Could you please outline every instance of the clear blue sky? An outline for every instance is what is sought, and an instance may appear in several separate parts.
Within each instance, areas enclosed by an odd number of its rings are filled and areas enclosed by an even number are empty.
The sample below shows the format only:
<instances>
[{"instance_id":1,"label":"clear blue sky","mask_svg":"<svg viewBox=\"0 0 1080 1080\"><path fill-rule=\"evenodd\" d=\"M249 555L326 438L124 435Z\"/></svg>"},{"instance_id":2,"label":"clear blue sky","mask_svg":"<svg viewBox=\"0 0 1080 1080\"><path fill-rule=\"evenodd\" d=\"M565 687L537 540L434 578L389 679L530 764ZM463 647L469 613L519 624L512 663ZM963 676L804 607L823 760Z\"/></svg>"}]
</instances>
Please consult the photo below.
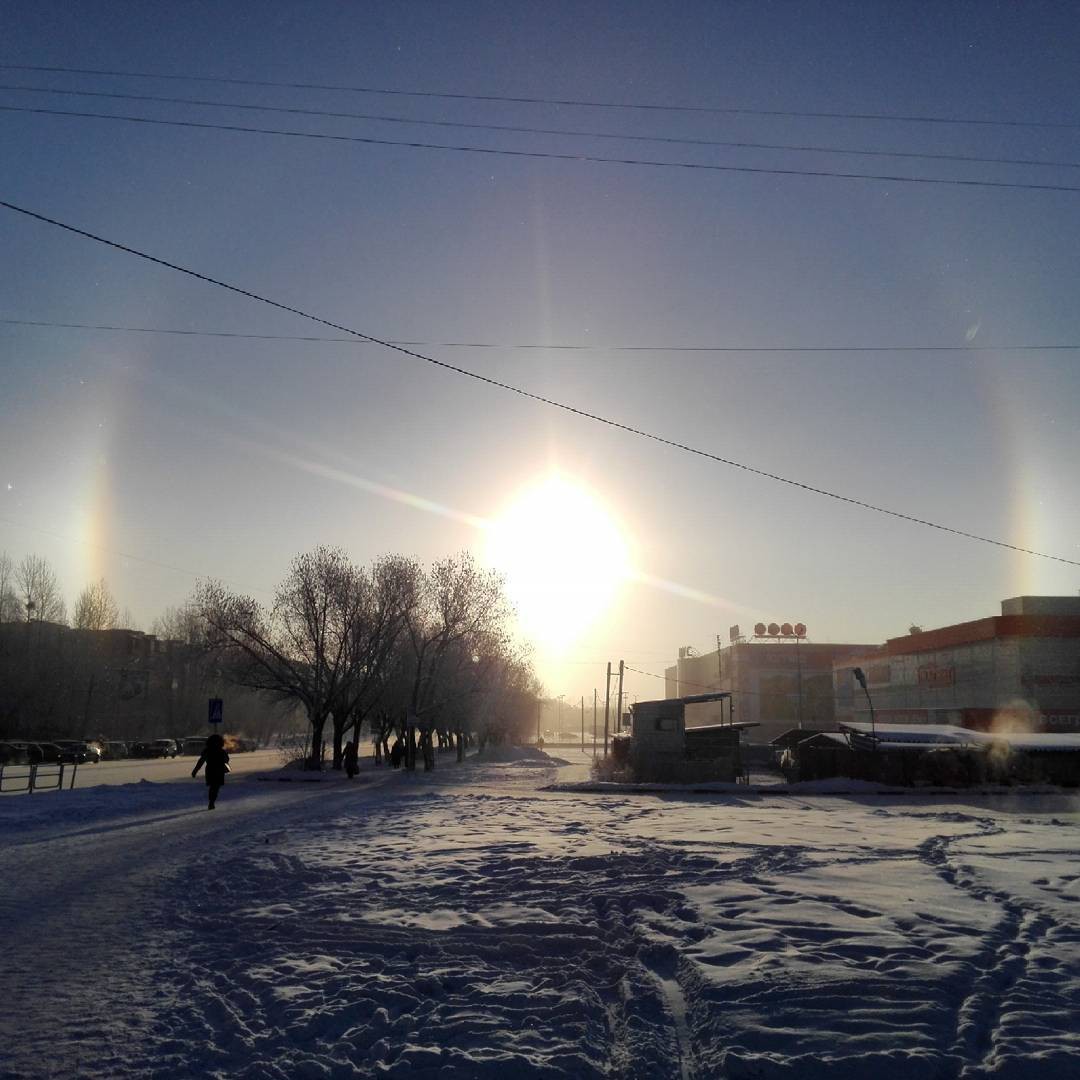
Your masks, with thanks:
<instances>
[{"instance_id":1,"label":"clear blue sky","mask_svg":"<svg viewBox=\"0 0 1080 1080\"><path fill-rule=\"evenodd\" d=\"M48 555L72 599L89 577L103 574L142 626L190 593L192 576L120 557L118 551L251 588L273 588L292 554L321 542L345 545L360 561L394 550L429 559L477 544L476 530L457 514L488 518L554 465L596 493L620 522L641 571L724 600L718 605L635 583L560 663L541 669L549 691L575 697L602 683L602 661L622 657L660 673L682 643L705 648L733 622L804 620L813 640L867 641L992 613L1004 595L1075 591L1078 568L1012 554L869 513L607 430L373 347L0 326L0 550ZM623 344L795 345L1080 343L1080 193L649 168L468 154L0 112L0 197L377 335L407 340ZM1080 20L1074 4L408 4L84 4L8 3L0 62L474 94L1076 123ZM1080 560L1080 505L1075 428L1080 352L738 353L475 351L432 347L432 356L811 485L1027 547ZM784 118L491 103L6 70L3 85L102 90L484 123L1080 163L1080 129ZM278 334L320 333L313 325L6 212L0 214L0 318ZM1080 185L1080 168L971 164L468 131L0 90L0 103L518 149L784 168ZM630 690L651 697L662 685L636 676ZM555 514L549 528L573 532L578 522Z\"/></svg>"}]
</instances>

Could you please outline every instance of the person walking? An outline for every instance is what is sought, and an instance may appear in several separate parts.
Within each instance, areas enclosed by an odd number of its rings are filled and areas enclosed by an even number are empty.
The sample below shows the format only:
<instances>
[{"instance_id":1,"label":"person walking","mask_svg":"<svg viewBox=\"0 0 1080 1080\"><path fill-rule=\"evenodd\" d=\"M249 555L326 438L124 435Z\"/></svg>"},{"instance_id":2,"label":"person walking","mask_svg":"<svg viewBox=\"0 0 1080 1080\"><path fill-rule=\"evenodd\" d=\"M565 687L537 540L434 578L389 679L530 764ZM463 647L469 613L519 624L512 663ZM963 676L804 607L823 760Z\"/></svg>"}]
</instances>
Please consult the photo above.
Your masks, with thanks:
<instances>
[{"instance_id":1,"label":"person walking","mask_svg":"<svg viewBox=\"0 0 1080 1080\"><path fill-rule=\"evenodd\" d=\"M208 809L213 811L219 791L225 782L225 774L230 771L229 764L229 754L224 748L224 737L215 733L207 738L205 747L191 774L193 779L205 764L205 777L209 795Z\"/></svg>"},{"instance_id":2,"label":"person walking","mask_svg":"<svg viewBox=\"0 0 1080 1080\"><path fill-rule=\"evenodd\" d=\"M345 771L348 779L352 779L358 774L358 741L355 738L347 743L344 749L343 762Z\"/></svg>"}]
</instances>

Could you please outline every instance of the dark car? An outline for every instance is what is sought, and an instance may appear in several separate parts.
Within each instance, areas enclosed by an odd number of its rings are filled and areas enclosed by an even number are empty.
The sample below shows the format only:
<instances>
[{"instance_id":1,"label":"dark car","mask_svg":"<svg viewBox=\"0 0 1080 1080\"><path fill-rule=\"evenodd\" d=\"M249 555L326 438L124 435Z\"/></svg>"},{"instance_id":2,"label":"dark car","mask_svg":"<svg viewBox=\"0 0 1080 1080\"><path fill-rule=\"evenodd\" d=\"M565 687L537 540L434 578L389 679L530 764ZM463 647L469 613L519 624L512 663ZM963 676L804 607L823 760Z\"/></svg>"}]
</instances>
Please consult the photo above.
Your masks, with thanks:
<instances>
[{"instance_id":1,"label":"dark car","mask_svg":"<svg viewBox=\"0 0 1080 1080\"><path fill-rule=\"evenodd\" d=\"M53 743L45 742L30 742L26 744L30 764L42 764L61 763L64 753L61 747Z\"/></svg>"},{"instance_id":2,"label":"dark car","mask_svg":"<svg viewBox=\"0 0 1080 1080\"><path fill-rule=\"evenodd\" d=\"M5 742L0 742L0 765L13 765L28 764L30 759L27 748L24 744Z\"/></svg>"},{"instance_id":3,"label":"dark car","mask_svg":"<svg viewBox=\"0 0 1080 1080\"><path fill-rule=\"evenodd\" d=\"M175 742L170 739L158 739L150 741L142 741L134 743L131 750L131 756L145 758L161 758L176 757L177 753Z\"/></svg>"},{"instance_id":4,"label":"dark car","mask_svg":"<svg viewBox=\"0 0 1080 1080\"><path fill-rule=\"evenodd\" d=\"M102 758L106 760L116 760L125 759L131 756L129 749L128 744L122 741L110 740L102 744L103 748Z\"/></svg>"},{"instance_id":5,"label":"dark car","mask_svg":"<svg viewBox=\"0 0 1080 1080\"><path fill-rule=\"evenodd\" d=\"M101 756L100 748L95 744L91 744L81 740L60 740L56 745L61 749L62 755L60 760L66 763L99 763Z\"/></svg>"}]
</instances>

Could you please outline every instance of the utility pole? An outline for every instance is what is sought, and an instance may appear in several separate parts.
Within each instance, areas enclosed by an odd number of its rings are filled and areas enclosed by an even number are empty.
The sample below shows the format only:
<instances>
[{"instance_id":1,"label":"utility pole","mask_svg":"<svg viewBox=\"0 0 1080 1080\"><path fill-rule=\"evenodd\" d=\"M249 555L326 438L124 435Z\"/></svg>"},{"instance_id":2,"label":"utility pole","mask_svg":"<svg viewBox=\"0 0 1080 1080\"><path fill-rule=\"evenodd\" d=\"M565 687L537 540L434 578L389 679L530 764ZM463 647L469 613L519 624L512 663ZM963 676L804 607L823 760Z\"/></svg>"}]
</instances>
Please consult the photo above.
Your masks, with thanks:
<instances>
[{"instance_id":1,"label":"utility pole","mask_svg":"<svg viewBox=\"0 0 1080 1080\"><path fill-rule=\"evenodd\" d=\"M616 722L616 730L620 732L622 728L623 712L622 708L623 692L624 661L620 660L619 664L618 683L618 708Z\"/></svg>"},{"instance_id":2,"label":"utility pole","mask_svg":"<svg viewBox=\"0 0 1080 1080\"><path fill-rule=\"evenodd\" d=\"M536 745L539 746L541 735L541 716L542 700L538 695L537 702L537 707L536 722L537 726Z\"/></svg>"},{"instance_id":3,"label":"utility pole","mask_svg":"<svg viewBox=\"0 0 1080 1080\"><path fill-rule=\"evenodd\" d=\"M598 692L594 687L593 720L593 757L596 758L597 748L597 729L598 707Z\"/></svg>"},{"instance_id":4,"label":"utility pole","mask_svg":"<svg viewBox=\"0 0 1080 1080\"><path fill-rule=\"evenodd\" d=\"M581 701L581 747L583 754L585 747L585 700L582 694Z\"/></svg>"},{"instance_id":5,"label":"utility pole","mask_svg":"<svg viewBox=\"0 0 1080 1080\"><path fill-rule=\"evenodd\" d=\"M798 727L801 731L803 727L803 701L802 686L801 659L799 655L799 640L796 636L795 643L795 653L797 665L798 714Z\"/></svg>"},{"instance_id":6,"label":"utility pole","mask_svg":"<svg viewBox=\"0 0 1080 1080\"><path fill-rule=\"evenodd\" d=\"M611 661L607 665L607 671L605 697L604 730L604 759L608 756L609 723L610 699Z\"/></svg>"}]
</instances>

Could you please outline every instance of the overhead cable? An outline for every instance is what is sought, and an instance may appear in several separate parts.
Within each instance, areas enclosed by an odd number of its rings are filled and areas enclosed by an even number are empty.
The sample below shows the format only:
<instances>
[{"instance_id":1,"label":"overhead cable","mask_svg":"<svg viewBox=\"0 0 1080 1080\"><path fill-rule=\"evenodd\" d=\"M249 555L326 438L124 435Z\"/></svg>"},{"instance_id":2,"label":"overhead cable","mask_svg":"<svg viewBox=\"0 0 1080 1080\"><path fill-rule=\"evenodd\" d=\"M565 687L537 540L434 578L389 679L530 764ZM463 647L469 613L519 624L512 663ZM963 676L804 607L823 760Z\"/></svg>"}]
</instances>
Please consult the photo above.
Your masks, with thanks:
<instances>
[{"instance_id":1,"label":"overhead cable","mask_svg":"<svg viewBox=\"0 0 1080 1080\"><path fill-rule=\"evenodd\" d=\"M1069 565L1080 566L1080 561L1037 551L889 509L763 470L560 401L537 394L520 387L441 360L310 313L293 306L191 269L1 199L0 206L19 214L104 245L258 302L412 357L438 368L629 434L813 494L938 531L997 547Z\"/></svg>"},{"instance_id":2,"label":"overhead cable","mask_svg":"<svg viewBox=\"0 0 1080 1080\"><path fill-rule=\"evenodd\" d=\"M601 109L614 109L722 115L744 115L783 118L814 119L832 119L1047 129L1080 129L1080 122L956 117L921 114L763 109L743 106L718 106L573 99L434 91L404 90L381 87L261 80L230 77L91 69L59 66L0 64L0 70L13 70L115 77L214 83L232 85L358 93L421 98L562 106Z\"/></svg>"},{"instance_id":3,"label":"overhead cable","mask_svg":"<svg viewBox=\"0 0 1080 1080\"><path fill-rule=\"evenodd\" d=\"M423 119L379 114L350 112L151 95L0 84L0 91L26 92L219 108L404 125L490 131L517 134L531 134L682 145L729 149L747 149L871 157L883 157L979 164L1080 168L1080 162L905 151L856 149L821 145L721 140L514 125Z\"/></svg>"},{"instance_id":4,"label":"overhead cable","mask_svg":"<svg viewBox=\"0 0 1080 1080\"><path fill-rule=\"evenodd\" d=\"M598 156L589 154L517 150L380 138L172 119L159 119L126 115L31 107L0 105L0 112L20 113L129 122L148 125L234 132L316 140L531 159L540 159L741 174L769 175L874 181L878 182L984 188L1035 190L1080 193L1080 186L1041 183L934 177L916 177L887 174L872 174L791 168L760 167Z\"/></svg>"},{"instance_id":5,"label":"overhead cable","mask_svg":"<svg viewBox=\"0 0 1080 1080\"><path fill-rule=\"evenodd\" d=\"M854 345L774 345L759 346L684 344L667 344L639 345L559 343L505 343L485 341L441 341L388 339L388 344L412 347L431 347L488 350L521 350L582 352L763 353L926 353L957 352L962 353L1038 351L1079 351L1080 344ZM5 325L181 336L322 343L372 344L352 337L336 337L321 335L288 335L245 332L144 327L110 324L93 324L0 317L0 325Z\"/></svg>"}]
</instances>

